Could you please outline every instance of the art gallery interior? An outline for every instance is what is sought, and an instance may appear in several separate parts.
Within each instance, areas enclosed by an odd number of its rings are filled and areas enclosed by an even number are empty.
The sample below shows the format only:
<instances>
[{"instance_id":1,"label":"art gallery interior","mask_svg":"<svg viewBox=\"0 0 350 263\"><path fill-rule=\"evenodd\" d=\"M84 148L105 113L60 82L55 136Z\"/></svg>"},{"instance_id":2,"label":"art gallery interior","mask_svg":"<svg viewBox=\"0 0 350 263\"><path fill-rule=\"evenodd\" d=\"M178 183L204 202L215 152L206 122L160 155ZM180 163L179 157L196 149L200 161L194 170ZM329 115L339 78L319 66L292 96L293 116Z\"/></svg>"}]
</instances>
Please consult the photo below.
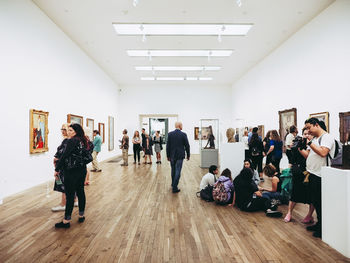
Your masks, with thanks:
<instances>
[{"instance_id":1,"label":"art gallery interior","mask_svg":"<svg viewBox=\"0 0 350 263\"><path fill-rule=\"evenodd\" d=\"M1 157L2 170L0 178L0 262L47 262L51 261L84 262L265 262L350 262L350 179L347 169L333 175L339 183L329 181L328 197L339 221L323 220L335 234L328 240L315 239L298 220L286 225L282 219L271 219L264 216L244 213L237 208L218 207L200 200L195 195L201 178L208 170L200 168L200 140L195 140L194 128L200 126L200 119L217 119L218 135L216 139L219 155L227 142L226 133L227 128L240 128L264 125L264 130L279 129L279 111L296 108L297 125L300 129L311 113L329 112L329 133L339 140L340 113L350 113L350 0L201 0L185 1L155 0L91 1L15 0L0 0L0 73L2 128L3 133ZM69 113L83 117L84 126L87 119L93 119L96 130L99 122L105 124L105 139L99 158L103 166L103 172L99 175L92 174L92 184L87 187L87 219L83 226L73 225L70 230L58 231L52 226L62 218L62 213L52 213L51 209L61 196L53 191L53 156L62 140L60 130ZM169 190L170 167L163 152L161 166L134 167L130 156L129 167L122 168L119 163L107 162L121 155L119 143L125 128L131 137L134 131L152 125L167 132L173 130L175 121L181 121L190 143L192 157L189 162L185 162L180 183L181 192L176 198ZM30 153L29 133L31 109L48 112L48 152ZM182 24L219 25L221 32L201 35L185 34L161 35L141 33L151 24ZM156 50L202 50L203 56L157 57ZM225 35L231 23L251 26L245 35ZM119 23L136 25L137 34L118 34L114 26ZM114 118L114 147L109 147L109 116ZM299 220L307 209L302 204L295 214ZM144 56L132 57L130 52L144 50ZM229 55L216 57L215 51L228 51ZM190 70L177 67L198 67ZM174 67L168 71L160 67ZM338 197L345 201L338 204ZM282 167L288 166L284 159Z\"/></svg>"}]
</instances>

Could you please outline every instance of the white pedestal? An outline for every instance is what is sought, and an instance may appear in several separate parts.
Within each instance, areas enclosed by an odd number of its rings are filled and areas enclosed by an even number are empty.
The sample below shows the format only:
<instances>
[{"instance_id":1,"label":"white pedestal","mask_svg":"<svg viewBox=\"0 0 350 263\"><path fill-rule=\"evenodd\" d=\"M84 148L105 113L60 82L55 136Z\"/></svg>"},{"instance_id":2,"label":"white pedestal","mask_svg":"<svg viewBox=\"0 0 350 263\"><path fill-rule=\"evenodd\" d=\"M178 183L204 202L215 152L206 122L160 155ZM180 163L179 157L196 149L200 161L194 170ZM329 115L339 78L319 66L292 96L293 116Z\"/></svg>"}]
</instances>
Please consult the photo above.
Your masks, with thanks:
<instances>
[{"instance_id":1,"label":"white pedestal","mask_svg":"<svg viewBox=\"0 0 350 263\"><path fill-rule=\"evenodd\" d=\"M218 149L201 149L200 156L201 154L201 160L200 167L203 168L208 168L212 165L214 165L218 166Z\"/></svg>"},{"instance_id":2,"label":"white pedestal","mask_svg":"<svg viewBox=\"0 0 350 263\"><path fill-rule=\"evenodd\" d=\"M323 167L321 171L322 179L322 240L329 245L350 259L350 170L342 170L329 167Z\"/></svg>"},{"instance_id":3,"label":"white pedestal","mask_svg":"<svg viewBox=\"0 0 350 263\"><path fill-rule=\"evenodd\" d=\"M227 168L231 170L233 180L236 177L243 168L244 157L245 155L244 143L240 142L236 142L238 143L227 143L221 144L220 153L220 171L222 171Z\"/></svg>"}]
</instances>

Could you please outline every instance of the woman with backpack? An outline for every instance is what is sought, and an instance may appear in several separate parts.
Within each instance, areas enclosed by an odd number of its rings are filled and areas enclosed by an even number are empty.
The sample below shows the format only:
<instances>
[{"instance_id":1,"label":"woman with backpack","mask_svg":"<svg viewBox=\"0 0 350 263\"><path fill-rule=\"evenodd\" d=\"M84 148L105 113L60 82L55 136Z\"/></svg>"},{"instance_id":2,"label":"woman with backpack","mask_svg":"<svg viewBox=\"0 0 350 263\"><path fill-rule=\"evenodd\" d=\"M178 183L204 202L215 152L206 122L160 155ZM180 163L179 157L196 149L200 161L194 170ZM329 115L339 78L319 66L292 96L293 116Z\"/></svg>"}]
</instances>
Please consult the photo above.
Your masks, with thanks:
<instances>
[{"instance_id":1,"label":"woman with backpack","mask_svg":"<svg viewBox=\"0 0 350 263\"><path fill-rule=\"evenodd\" d=\"M221 174L214 186L213 191L213 198L216 203L222 205L228 205L226 204L234 205L234 189L232 181L231 171L230 170L226 168Z\"/></svg>"},{"instance_id":2,"label":"woman with backpack","mask_svg":"<svg viewBox=\"0 0 350 263\"><path fill-rule=\"evenodd\" d=\"M244 168L237 177L233 181L235 192L235 202L239 208L243 211L249 212L258 211L264 211L266 214L266 216L273 217L281 217L282 213L277 210L277 205L271 205L271 200L266 198L262 197L262 193L259 191L259 187L255 183L252 178L253 177L253 173L252 169L248 168Z\"/></svg>"},{"instance_id":3,"label":"woman with backpack","mask_svg":"<svg viewBox=\"0 0 350 263\"><path fill-rule=\"evenodd\" d=\"M264 152L263 143L259 137L257 133L253 133L251 139L249 143L249 153L251 157L252 163L252 164L251 168L254 170L258 169L259 176L262 180L263 176L262 169L262 163L264 155Z\"/></svg>"},{"instance_id":4,"label":"woman with backpack","mask_svg":"<svg viewBox=\"0 0 350 263\"><path fill-rule=\"evenodd\" d=\"M92 155L89 156L88 142L85 136L83 128L78 124L75 123L70 125L68 129L68 138L66 146L56 164L54 177L57 177L60 170L64 169L64 183L67 201L66 202L65 215L63 220L59 223L54 224L56 228L69 228L70 226L71 216L74 203L74 194L76 194L78 198L79 212L79 222L83 223L85 219L84 215L86 199L85 200L84 183L87 169L86 168L87 163L92 161Z\"/></svg>"},{"instance_id":5,"label":"woman with backpack","mask_svg":"<svg viewBox=\"0 0 350 263\"><path fill-rule=\"evenodd\" d=\"M282 142L278 133L277 130L272 130L271 132L270 143L270 147L267 153L265 154L267 155L271 154L271 163L273 164L277 171L280 176L280 162L282 158L282 152L283 142Z\"/></svg>"}]
</instances>

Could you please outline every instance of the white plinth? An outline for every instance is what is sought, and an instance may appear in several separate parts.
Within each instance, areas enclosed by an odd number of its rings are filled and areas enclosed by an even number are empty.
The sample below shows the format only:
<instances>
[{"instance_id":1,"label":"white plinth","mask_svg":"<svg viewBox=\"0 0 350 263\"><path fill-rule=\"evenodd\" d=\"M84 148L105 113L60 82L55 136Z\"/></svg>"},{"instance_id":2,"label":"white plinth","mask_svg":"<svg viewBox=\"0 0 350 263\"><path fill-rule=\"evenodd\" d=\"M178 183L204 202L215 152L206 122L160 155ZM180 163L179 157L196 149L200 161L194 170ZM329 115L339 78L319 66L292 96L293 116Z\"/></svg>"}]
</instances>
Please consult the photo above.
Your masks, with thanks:
<instances>
[{"instance_id":1,"label":"white plinth","mask_svg":"<svg viewBox=\"0 0 350 263\"><path fill-rule=\"evenodd\" d=\"M222 171L227 168L231 170L232 176L232 178L235 178L243 168L244 157L245 155L244 143L240 142L236 142L238 143L225 143L220 145L220 171Z\"/></svg>"},{"instance_id":2,"label":"white plinth","mask_svg":"<svg viewBox=\"0 0 350 263\"><path fill-rule=\"evenodd\" d=\"M329 245L350 259L350 170L342 170L329 167L323 167L321 171L322 177L322 240Z\"/></svg>"}]
</instances>

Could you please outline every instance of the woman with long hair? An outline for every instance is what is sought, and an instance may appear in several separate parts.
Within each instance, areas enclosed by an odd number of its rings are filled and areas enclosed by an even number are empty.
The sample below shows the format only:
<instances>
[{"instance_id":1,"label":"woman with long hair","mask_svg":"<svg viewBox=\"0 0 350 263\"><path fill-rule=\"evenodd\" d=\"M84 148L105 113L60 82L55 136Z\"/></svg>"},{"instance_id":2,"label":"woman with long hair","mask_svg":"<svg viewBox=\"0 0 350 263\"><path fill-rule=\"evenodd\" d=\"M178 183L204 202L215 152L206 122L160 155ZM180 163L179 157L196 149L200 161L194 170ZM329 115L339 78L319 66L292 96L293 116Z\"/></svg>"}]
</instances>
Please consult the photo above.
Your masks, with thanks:
<instances>
[{"instance_id":1,"label":"woman with long hair","mask_svg":"<svg viewBox=\"0 0 350 263\"><path fill-rule=\"evenodd\" d=\"M265 138L263 140L264 151L265 153L266 159L265 163L267 164L271 162L271 154L267 155L267 153L270 147L270 141L271 131L269 130L266 134Z\"/></svg>"},{"instance_id":2,"label":"woman with long hair","mask_svg":"<svg viewBox=\"0 0 350 263\"><path fill-rule=\"evenodd\" d=\"M133 147L134 160L134 164L136 164L136 160L138 160L138 165L140 165L140 159L141 143L141 139L139 133L139 131L135 131L132 139Z\"/></svg>"},{"instance_id":3,"label":"woman with long hair","mask_svg":"<svg viewBox=\"0 0 350 263\"><path fill-rule=\"evenodd\" d=\"M154 143L154 147L156 154L157 162L155 163L160 164L161 164L161 151L163 147L162 146L162 137L160 136L160 132L158 131L156 131L153 141Z\"/></svg>"},{"instance_id":4,"label":"woman with long hair","mask_svg":"<svg viewBox=\"0 0 350 263\"><path fill-rule=\"evenodd\" d=\"M257 133L253 133L249 143L249 154L251 158L252 162L252 167L250 167L254 170L258 169L259 177L262 178L263 178L262 167L262 163L264 155L263 143Z\"/></svg>"},{"instance_id":5,"label":"woman with long hair","mask_svg":"<svg viewBox=\"0 0 350 263\"><path fill-rule=\"evenodd\" d=\"M52 212L64 211L66 207L66 198L64 184L64 169L60 170L54 184L54 191L60 192L62 193L61 200L61 201L59 205L51 208ZM67 133L69 125L71 124L67 123L63 123L61 127L61 132L63 139L62 143L58 146L56 154L54 156L54 164L55 166L58 160L61 156L66 146L68 139L69 138ZM77 201L75 197L75 199L74 206L78 206L78 202Z\"/></svg>"},{"instance_id":6,"label":"woman with long hair","mask_svg":"<svg viewBox=\"0 0 350 263\"><path fill-rule=\"evenodd\" d=\"M277 130L273 130L271 131L270 142L270 147L267 153L267 155L271 154L271 162L274 166L276 169L278 174L280 175L280 162L282 158L282 152L283 142L282 142L278 133Z\"/></svg>"},{"instance_id":7,"label":"woman with long hair","mask_svg":"<svg viewBox=\"0 0 350 263\"><path fill-rule=\"evenodd\" d=\"M83 128L78 124L74 123L69 126L68 131L68 136L71 138L67 140L67 144L56 164L55 172L54 176L57 177L60 170L63 170L65 178L64 183L66 194L66 206L64 219L60 222L55 224L55 228L70 228L71 215L73 209L74 197L75 192L79 202L79 222L84 222L85 218L84 216L86 199L85 200L84 184L86 173L86 165L85 154L88 153L88 143Z\"/></svg>"}]
</instances>

